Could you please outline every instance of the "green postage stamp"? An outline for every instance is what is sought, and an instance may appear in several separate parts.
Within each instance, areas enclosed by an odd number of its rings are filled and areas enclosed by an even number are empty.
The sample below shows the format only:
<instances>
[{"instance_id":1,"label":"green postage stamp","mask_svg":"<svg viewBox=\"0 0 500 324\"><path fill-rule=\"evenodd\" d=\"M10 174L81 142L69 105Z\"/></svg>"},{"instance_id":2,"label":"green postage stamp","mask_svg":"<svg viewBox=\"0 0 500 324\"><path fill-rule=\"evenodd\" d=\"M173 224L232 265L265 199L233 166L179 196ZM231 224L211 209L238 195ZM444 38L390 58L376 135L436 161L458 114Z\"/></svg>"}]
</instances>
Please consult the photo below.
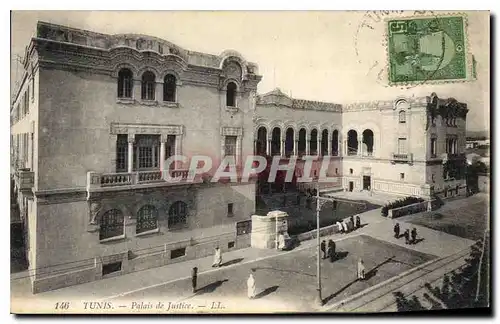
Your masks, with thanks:
<instances>
[{"instance_id":1,"label":"green postage stamp","mask_svg":"<svg viewBox=\"0 0 500 324\"><path fill-rule=\"evenodd\" d=\"M457 15L455 16L433 16L391 19L387 21L387 27L389 63L389 83L393 85L402 84L447 81L466 81L468 77L468 63L466 25L465 17Z\"/></svg>"}]
</instances>

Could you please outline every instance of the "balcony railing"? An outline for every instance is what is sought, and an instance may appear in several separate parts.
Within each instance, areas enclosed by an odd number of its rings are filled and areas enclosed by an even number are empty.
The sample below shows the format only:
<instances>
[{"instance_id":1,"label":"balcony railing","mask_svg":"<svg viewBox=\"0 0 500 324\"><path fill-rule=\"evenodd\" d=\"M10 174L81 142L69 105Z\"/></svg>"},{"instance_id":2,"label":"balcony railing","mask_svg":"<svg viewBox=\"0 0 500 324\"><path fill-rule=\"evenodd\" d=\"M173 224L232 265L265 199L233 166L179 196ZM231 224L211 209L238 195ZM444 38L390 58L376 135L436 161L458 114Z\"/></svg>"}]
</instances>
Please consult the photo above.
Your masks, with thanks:
<instances>
[{"instance_id":1,"label":"balcony railing","mask_svg":"<svg viewBox=\"0 0 500 324\"><path fill-rule=\"evenodd\" d=\"M409 163L413 162L413 154L411 153L393 153L392 156L392 161L398 163Z\"/></svg>"},{"instance_id":2,"label":"balcony railing","mask_svg":"<svg viewBox=\"0 0 500 324\"><path fill-rule=\"evenodd\" d=\"M88 172L87 177L87 189L103 188L146 184L157 183L185 183L190 174L189 170L171 170L164 172L157 170L153 171L142 171L127 173L104 173ZM196 182L195 178L194 182Z\"/></svg>"}]
</instances>

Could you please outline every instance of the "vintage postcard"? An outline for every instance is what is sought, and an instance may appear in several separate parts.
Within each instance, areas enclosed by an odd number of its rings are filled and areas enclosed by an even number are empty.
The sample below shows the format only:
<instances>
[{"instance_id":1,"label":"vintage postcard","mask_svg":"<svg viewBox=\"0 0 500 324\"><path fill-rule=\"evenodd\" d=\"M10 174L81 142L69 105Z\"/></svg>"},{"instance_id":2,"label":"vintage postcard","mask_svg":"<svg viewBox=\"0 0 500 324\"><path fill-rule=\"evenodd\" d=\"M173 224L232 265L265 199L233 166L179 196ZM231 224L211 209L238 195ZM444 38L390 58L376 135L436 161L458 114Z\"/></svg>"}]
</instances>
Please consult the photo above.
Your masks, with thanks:
<instances>
[{"instance_id":1,"label":"vintage postcard","mask_svg":"<svg viewBox=\"0 0 500 324\"><path fill-rule=\"evenodd\" d=\"M13 11L11 15L10 194L11 232L11 312L15 314L191 314L432 312L438 310L476 309L487 313L491 308L490 211L490 13L486 11L136 11Z\"/></svg>"}]
</instances>

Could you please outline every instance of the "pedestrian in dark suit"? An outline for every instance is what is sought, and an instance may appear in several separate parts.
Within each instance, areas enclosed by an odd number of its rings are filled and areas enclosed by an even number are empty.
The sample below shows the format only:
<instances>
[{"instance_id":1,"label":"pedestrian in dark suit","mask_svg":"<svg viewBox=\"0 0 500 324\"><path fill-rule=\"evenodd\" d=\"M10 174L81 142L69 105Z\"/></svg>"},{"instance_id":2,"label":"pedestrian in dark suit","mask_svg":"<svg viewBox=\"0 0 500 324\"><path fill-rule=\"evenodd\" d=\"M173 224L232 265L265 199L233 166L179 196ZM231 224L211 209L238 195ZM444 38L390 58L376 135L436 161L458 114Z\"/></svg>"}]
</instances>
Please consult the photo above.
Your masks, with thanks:
<instances>
[{"instance_id":1,"label":"pedestrian in dark suit","mask_svg":"<svg viewBox=\"0 0 500 324\"><path fill-rule=\"evenodd\" d=\"M361 224L360 217L358 216L356 216L356 228L360 228Z\"/></svg>"},{"instance_id":2,"label":"pedestrian in dark suit","mask_svg":"<svg viewBox=\"0 0 500 324\"><path fill-rule=\"evenodd\" d=\"M400 232L400 227L399 223L396 223L394 227L394 234L395 238L399 238Z\"/></svg>"},{"instance_id":3,"label":"pedestrian in dark suit","mask_svg":"<svg viewBox=\"0 0 500 324\"><path fill-rule=\"evenodd\" d=\"M326 243L324 239L321 243L320 248L323 253L323 255L322 259L326 259Z\"/></svg>"},{"instance_id":4,"label":"pedestrian in dark suit","mask_svg":"<svg viewBox=\"0 0 500 324\"><path fill-rule=\"evenodd\" d=\"M197 284L197 278L198 268L196 267L195 266L192 270L192 292L194 293L196 292Z\"/></svg>"},{"instance_id":5,"label":"pedestrian in dark suit","mask_svg":"<svg viewBox=\"0 0 500 324\"><path fill-rule=\"evenodd\" d=\"M412 244L416 244L417 231L416 228L413 228L411 232L411 242Z\"/></svg>"},{"instance_id":6,"label":"pedestrian in dark suit","mask_svg":"<svg viewBox=\"0 0 500 324\"><path fill-rule=\"evenodd\" d=\"M404 233L405 240L405 244L410 244L410 233L408 228Z\"/></svg>"},{"instance_id":7,"label":"pedestrian in dark suit","mask_svg":"<svg viewBox=\"0 0 500 324\"><path fill-rule=\"evenodd\" d=\"M328 242L328 255L330 259L330 262L333 262L335 258L336 252L336 245L334 241L330 239Z\"/></svg>"},{"instance_id":8,"label":"pedestrian in dark suit","mask_svg":"<svg viewBox=\"0 0 500 324\"><path fill-rule=\"evenodd\" d=\"M355 221L353 216L350 216L350 221L352 224L353 230L355 227Z\"/></svg>"}]
</instances>

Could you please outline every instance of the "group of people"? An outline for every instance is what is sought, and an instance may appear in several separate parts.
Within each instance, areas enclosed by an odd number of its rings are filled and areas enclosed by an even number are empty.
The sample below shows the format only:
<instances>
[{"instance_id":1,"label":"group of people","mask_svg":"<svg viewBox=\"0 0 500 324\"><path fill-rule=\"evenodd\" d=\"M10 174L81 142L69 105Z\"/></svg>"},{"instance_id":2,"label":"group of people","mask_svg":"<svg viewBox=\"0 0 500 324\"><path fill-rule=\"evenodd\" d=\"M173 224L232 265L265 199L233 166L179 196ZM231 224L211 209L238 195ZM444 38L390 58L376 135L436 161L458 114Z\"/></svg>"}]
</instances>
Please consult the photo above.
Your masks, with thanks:
<instances>
[{"instance_id":1,"label":"group of people","mask_svg":"<svg viewBox=\"0 0 500 324\"><path fill-rule=\"evenodd\" d=\"M332 262L335 260L336 250L336 245L334 241L330 239L327 244L325 240L322 241L320 247L321 250L323 254L322 259L326 259L329 258L331 263Z\"/></svg>"},{"instance_id":2,"label":"group of people","mask_svg":"<svg viewBox=\"0 0 500 324\"><path fill-rule=\"evenodd\" d=\"M341 222L337 221L336 225L339 227L341 233L349 233L350 231L350 227L353 230L361 227L361 221L359 215L357 215L355 219L354 216L351 216L348 222L350 222L351 226L352 227L348 226L346 219Z\"/></svg>"},{"instance_id":3,"label":"group of people","mask_svg":"<svg viewBox=\"0 0 500 324\"><path fill-rule=\"evenodd\" d=\"M413 227L411 231L408 229L405 230L402 235L405 239L405 244L416 244L417 242L417 231L415 227ZM400 234L401 231L399 223L396 223L393 230L394 230L394 237L398 239L399 239L401 235Z\"/></svg>"}]
</instances>

